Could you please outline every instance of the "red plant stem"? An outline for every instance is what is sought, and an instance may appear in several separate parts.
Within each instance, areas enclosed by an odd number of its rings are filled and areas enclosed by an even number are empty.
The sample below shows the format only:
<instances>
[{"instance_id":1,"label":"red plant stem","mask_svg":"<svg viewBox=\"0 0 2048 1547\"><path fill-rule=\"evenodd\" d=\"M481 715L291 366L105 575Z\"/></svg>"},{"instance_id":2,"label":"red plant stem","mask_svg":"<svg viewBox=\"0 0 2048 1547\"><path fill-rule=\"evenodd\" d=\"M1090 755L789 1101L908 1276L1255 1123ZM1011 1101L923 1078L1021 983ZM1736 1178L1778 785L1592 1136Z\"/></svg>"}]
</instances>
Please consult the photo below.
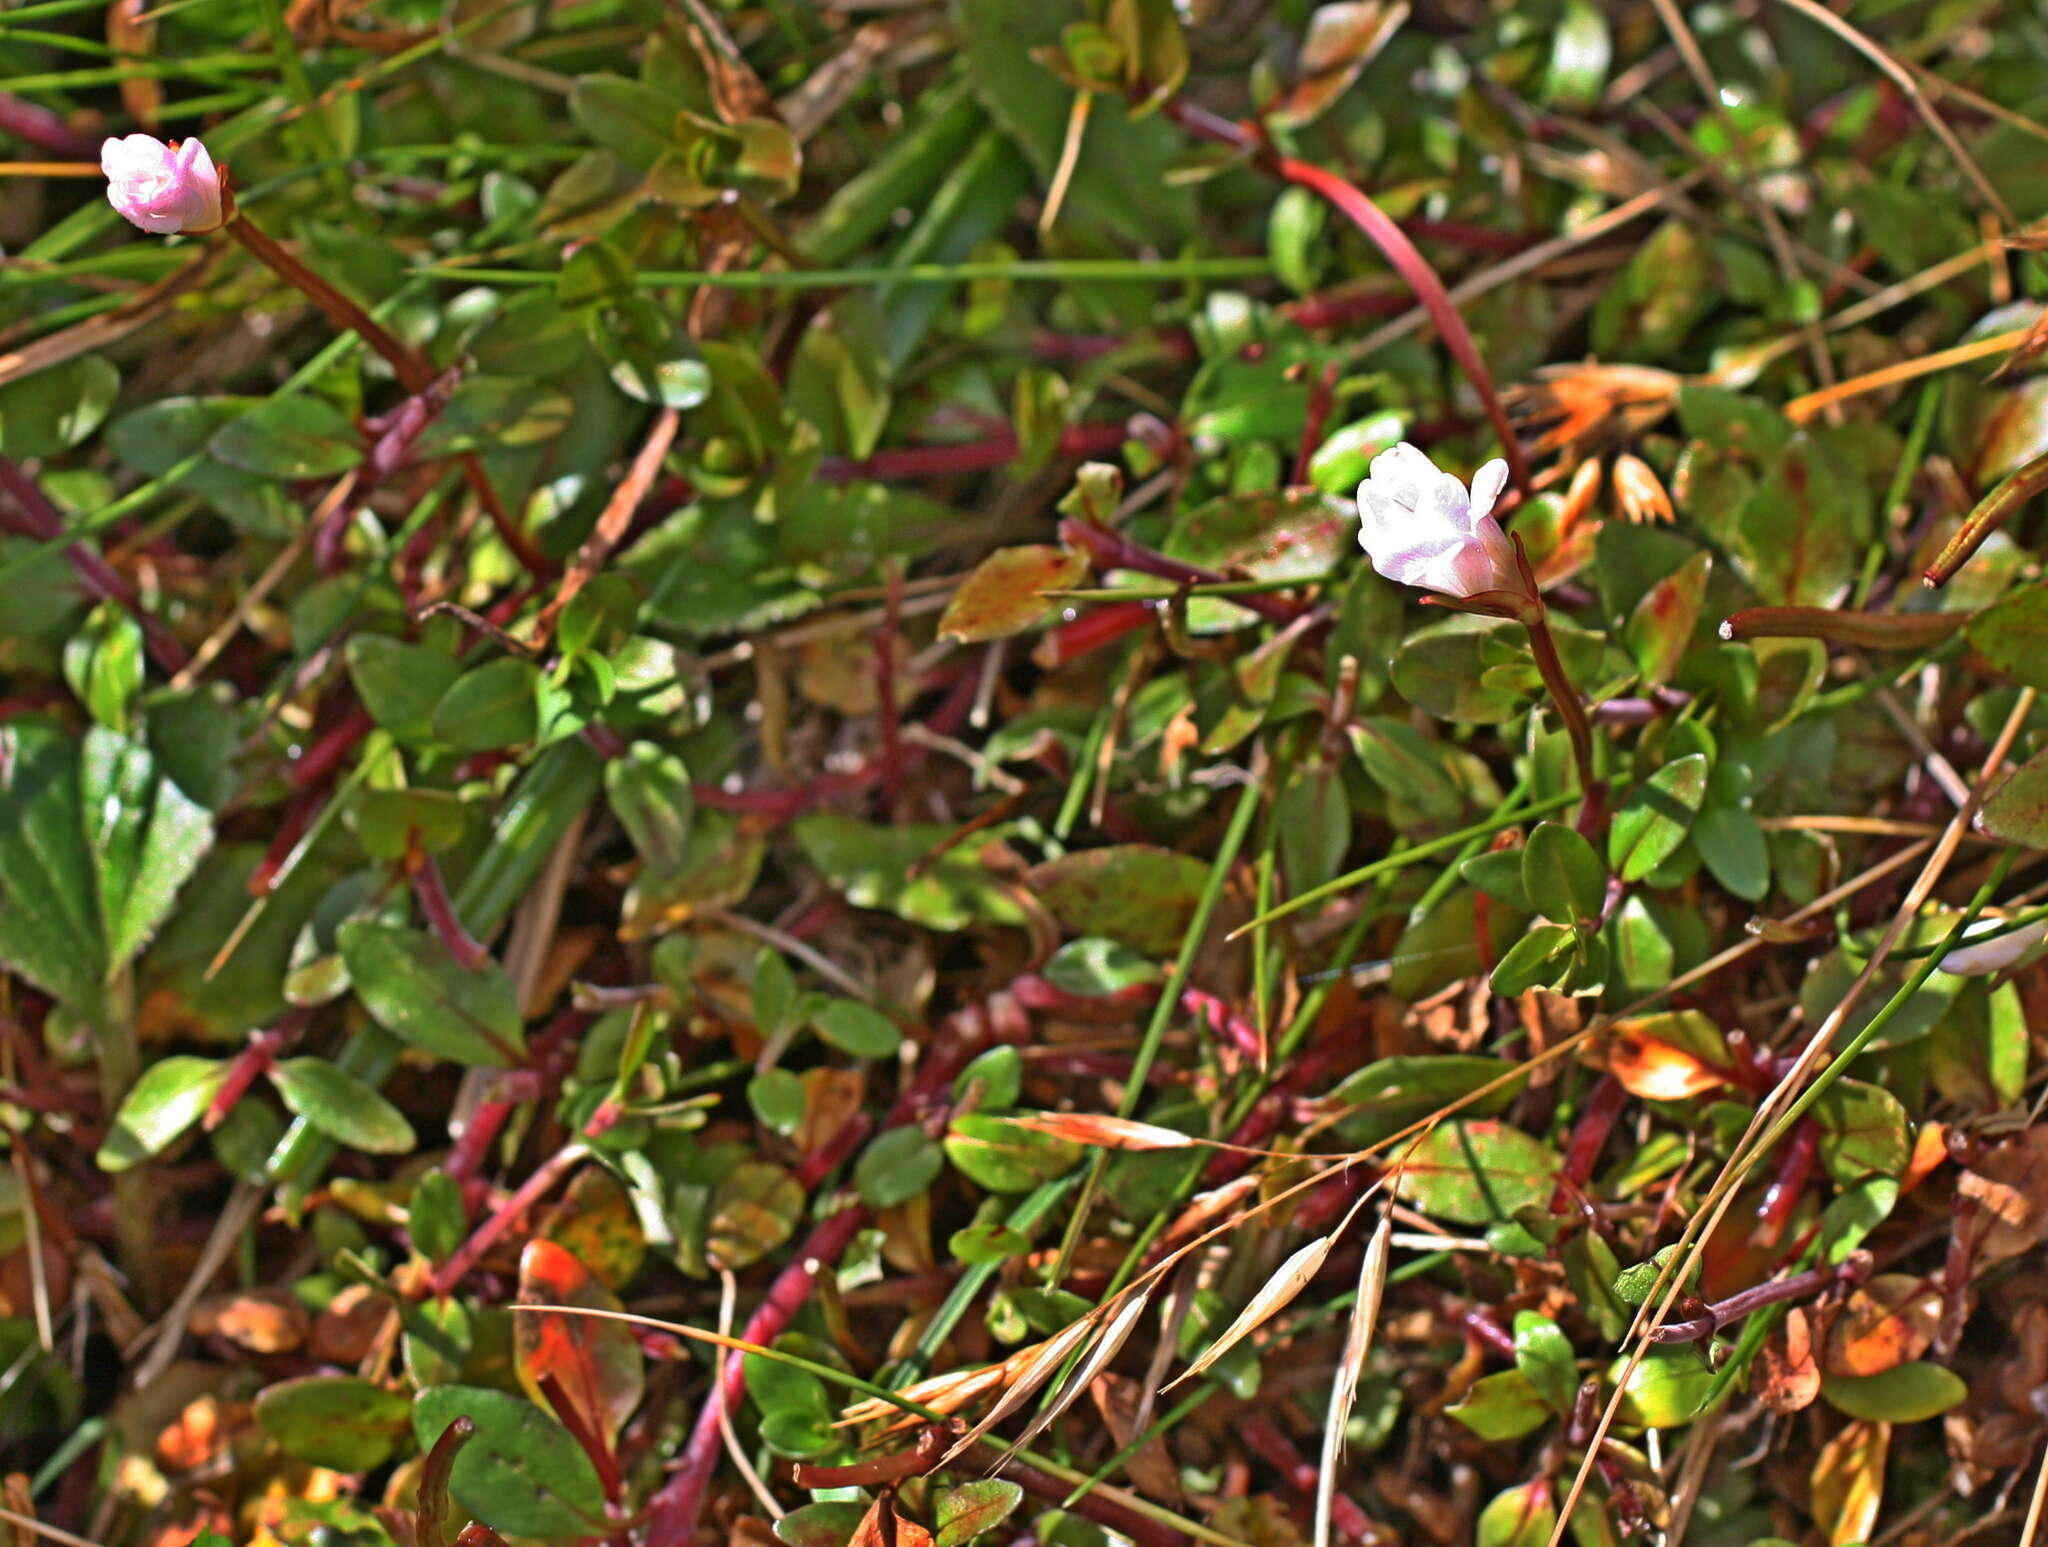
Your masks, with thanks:
<instances>
[{"instance_id":1,"label":"red plant stem","mask_svg":"<svg viewBox=\"0 0 2048 1547\"><path fill-rule=\"evenodd\" d=\"M1873 1263L1867 1252L1852 1252L1841 1264L1816 1268L1752 1287L1708 1306L1702 1314L1683 1322L1668 1322L1650 1332L1651 1342L1672 1343L1695 1341L1713 1336L1720 1328L1770 1305L1815 1294L1838 1283L1859 1283L1868 1277Z\"/></svg>"},{"instance_id":2,"label":"red plant stem","mask_svg":"<svg viewBox=\"0 0 2048 1547\"><path fill-rule=\"evenodd\" d=\"M413 396L428 393L437 375L425 359L394 336L363 309L256 225L248 215L237 211L222 230L248 252L319 306L339 328L354 333L390 364L402 387ZM538 550L501 501L475 453L464 452L456 460L504 544L526 570L537 577L551 576L557 567Z\"/></svg>"},{"instance_id":3,"label":"red plant stem","mask_svg":"<svg viewBox=\"0 0 2048 1547\"><path fill-rule=\"evenodd\" d=\"M1339 370L1338 365L1333 360L1312 378L1302 434L1298 446L1292 482L1296 485L1308 484L1311 463L1321 444L1335 400L1334 392Z\"/></svg>"},{"instance_id":4,"label":"red plant stem","mask_svg":"<svg viewBox=\"0 0 2048 1547\"><path fill-rule=\"evenodd\" d=\"M830 1138L801 1160L790 1173L808 1191L815 1188L859 1149L873 1131L873 1121L864 1111L856 1114Z\"/></svg>"},{"instance_id":5,"label":"red plant stem","mask_svg":"<svg viewBox=\"0 0 2048 1547\"><path fill-rule=\"evenodd\" d=\"M1166 102L1165 112L1192 133L1249 153L1255 164L1277 178L1312 191L1353 222L1404 278L1434 323L1441 339L1476 391L1499 440L1515 486L1526 499L1536 492L1527 463L1488 369L1444 284L1407 234L1360 189L1335 173L1275 153L1258 126L1230 121L1178 98Z\"/></svg>"},{"instance_id":6,"label":"red plant stem","mask_svg":"<svg viewBox=\"0 0 2048 1547\"><path fill-rule=\"evenodd\" d=\"M493 961L490 952L472 936L459 918L436 861L431 854L416 853L411 869L412 889L429 927L441 942L460 963L472 971L480 971Z\"/></svg>"},{"instance_id":7,"label":"red plant stem","mask_svg":"<svg viewBox=\"0 0 2048 1547\"><path fill-rule=\"evenodd\" d=\"M1098 569L1126 569L1189 585L1227 584L1228 576L1158 554L1110 529L1069 517L1060 523L1059 536L1069 545L1085 549ZM1274 595L1255 593L1232 596L1232 602L1276 623L1293 622L1305 609L1299 604Z\"/></svg>"},{"instance_id":8,"label":"red plant stem","mask_svg":"<svg viewBox=\"0 0 2048 1547\"><path fill-rule=\"evenodd\" d=\"M368 712L359 707L352 710L320 736L291 766L290 781L294 789L302 791L321 782L335 770L353 748L375 728L375 722Z\"/></svg>"},{"instance_id":9,"label":"red plant stem","mask_svg":"<svg viewBox=\"0 0 2048 1547\"><path fill-rule=\"evenodd\" d=\"M253 897L265 897L273 888L295 849L312 825L326 798L322 792L309 790L292 797L279 823L274 837L264 856L251 873L246 883L246 891Z\"/></svg>"},{"instance_id":10,"label":"red plant stem","mask_svg":"<svg viewBox=\"0 0 2048 1547\"><path fill-rule=\"evenodd\" d=\"M1795 1126L1788 1140L1777 1174L1767 1187L1758 1206L1758 1220L1751 1238L1756 1244L1768 1247L1778 1242L1810 1178L1816 1157L1820 1130L1814 1119L1806 1116Z\"/></svg>"},{"instance_id":11,"label":"red plant stem","mask_svg":"<svg viewBox=\"0 0 2048 1547\"><path fill-rule=\"evenodd\" d=\"M1318 1468L1307 1460L1291 1438L1266 1416L1251 1416L1242 1421L1239 1432L1246 1446L1281 1474L1292 1489L1313 1498L1317 1490L1319 1475ZM1373 1535L1370 1522L1354 1500L1340 1489L1332 1497L1331 1522L1346 1538L1358 1543L1370 1542Z\"/></svg>"},{"instance_id":12,"label":"red plant stem","mask_svg":"<svg viewBox=\"0 0 2048 1547\"><path fill-rule=\"evenodd\" d=\"M268 1073L275 1063L277 1054L299 1037L310 1018L310 1009L299 1008L286 1012L275 1025L255 1035L236 1058L202 1118L202 1130L211 1132L221 1124L258 1078Z\"/></svg>"},{"instance_id":13,"label":"red plant stem","mask_svg":"<svg viewBox=\"0 0 2048 1547\"><path fill-rule=\"evenodd\" d=\"M429 1297L446 1299L504 1233L544 1197L588 1152L580 1141L564 1145L539 1166L520 1188L472 1233L435 1274L428 1288Z\"/></svg>"},{"instance_id":14,"label":"red plant stem","mask_svg":"<svg viewBox=\"0 0 2048 1547\"><path fill-rule=\"evenodd\" d=\"M1569 1211L1572 1192L1582 1191L1592 1175L1595 1164L1627 1102L1629 1092L1611 1075L1603 1075L1594 1085L1574 1126L1549 1207L1553 1215Z\"/></svg>"},{"instance_id":15,"label":"red plant stem","mask_svg":"<svg viewBox=\"0 0 2048 1547\"><path fill-rule=\"evenodd\" d=\"M1475 1307L1464 1312L1460 1319L1468 1334L1478 1342L1507 1358L1513 1359L1517 1356L1514 1338L1487 1307Z\"/></svg>"},{"instance_id":16,"label":"red plant stem","mask_svg":"<svg viewBox=\"0 0 2048 1547\"><path fill-rule=\"evenodd\" d=\"M100 600L115 602L131 613L142 631L145 648L158 667L173 676L190 661L181 643L143 606L133 586L87 543L71 542L63 552L87 593ZM3 524L22 535L45 543L65 536L68 523L36 482L16 461L0 456L0 488L12 502L16 515Z\"/></svg>"},{"instance_id":17,"label":"red plant stem","mask_svg":"<svg viewBox=\"0 0 2048 1547\"><path fill-rule=\"evenodd\" d=\"M1186 1547L1188 1538L1181 1532L1094 1490L1069 1504L1073 1486L1014 1457L1005 1459L1002 1449L980 1441L966 1453L968 1464L986 1474L999 1468L1003 1477L1018 1484L1025 1492L1096 1523L1142 1547Z\"/></svg>"},{"instance_id":18,"label":"red plant stem","mask_svg":"<svg viewBox=\"0 0 2048 1547\"><path fill-rule=\"evenodd\" d=\"M885 809L894 812L900 800L904 781L900 715L896 697L896 648L901 635L902 578L900 567L892 563L886 569L885 619L872 638L876 679L877 718L881 743L881 779Z\"/></svg>"},{"instance_id":19,"label":"red plant stem","mask_svg":"<svg viewBox=\"0 0 2048 1547\"><path fill-rule=\"evenodd\" d=\"M544 1371L538 1375L536 1382L556 1416L588 1456L597 1472L607 1502L615 1506L621 1502L624 1481L618 1461L601 1430L595 1426L595 1415L586 1414L576 1404L555 1373Z\"/></svg>"},{"instance_id":20,"label":"red plant stem","mask_svg":"<svg viewBox=\"0 0 2048 1547\"><path fill-rule=\"evenodd\" d=\"M1768 638L1810 638L1852 647L1920 651L1945 641L1969 622L1972 613L1964 611L1874 613L1815 607L1759 607L1737 611L1722 622L1719 632L1723 640L1740 641Z\"/></svg>"},{"instance_id":21,"label":"red plant stem","mask_svg":"<svg viewBox=\"0 0 2048 1547\"><path fill-rule=\"evenodd\" d=\"M649 1547L680 1547L693 1536L704 1493L722 1453L719 1413L737 1406L745 1391L744 1361L729 1357L724 1363L724 1378L704 1403L678 1465L649 1505L644 1538ZM857 1233L872 1221L866 1205L854 1204L819 1223L798 1247L793 1261L780 1272L739 1335L744 1341L767 1345L783 1332L807 1299L817 1276L834 1265Z\"/></svg>"},{"instance_id":22,"label":"red plant stem","mask_svg":"<svg viewBox=\"0 0 2048 1547\"><path fill-rule=\"evenodd\" d=\"M1535 613L1524 623L1538 670L1566 727L1579 777L1582 802L1577 827L1581 834L1598 843L1606 826L1605 790L1597 775L1590 722L1583 703L1560 658L1539 597Z\"/></svg>"},{"instance_id":23,"label":"red plant stem","mask_svg":"<svg viewBox=\"0 0 2048 1547\"><path fill-rule=\"evenodd\" d=\"M648 1547L683 1547L693 1536L706 1491L722 1453L721 1412L734 1411L745 1392L745 1362L728 1357L722 1379L701 1408L680 1460L649 1506L643 1538ZM872 1217L865 1205L855 1204L821 1221L797 1248L790 1263L779 1272L740 1334L744 1341L767 1345L783 1332L806 1301L818 1275L828 1270ZM925 1105L941 1098L982 1037L991 1029L1013 1036L1029 1035L1021 1013L1004 1026L1004 1006L992 1000L988 1007L977 1006L950 1019L937 1042L927 1049L915 1081L898 1096L883 1124L892 1129L921 1119Z\"/></svg>"},{"instance_id":24,"label":"red plant stem","mask_svg":"<svg viewBox=\"0 0 2048 1547\"><path fill-rule=\"evenodd\" d=\"M822 457L812 475L820 483L842 483L857 480L887 480L964 475L1004 467L1017 460L1021 447L1014 432L1004 431L981 440L950 445L904 447L880 450L863 459ZM1120 448L1129 435L1123 422L1111 424L1094 423L1069 426L1060 433L1057 454L1064 457L1105 457Z\"/></svg>"},{"instance_id":25,"label":"red plant stem","mask_svg":"<svg viewBox=\"0 0 2048 1547\"><path fill-rule=\"evenodd\" d=\"M1034 663L1046 670L1054 669L1082 655L1111 644L1135 631L1149 626L1158 613L1158 604L1151 602L1116 602L1092 608L1057 625L1045 634L1032 653Z\"/></svg>"}]
</instances>

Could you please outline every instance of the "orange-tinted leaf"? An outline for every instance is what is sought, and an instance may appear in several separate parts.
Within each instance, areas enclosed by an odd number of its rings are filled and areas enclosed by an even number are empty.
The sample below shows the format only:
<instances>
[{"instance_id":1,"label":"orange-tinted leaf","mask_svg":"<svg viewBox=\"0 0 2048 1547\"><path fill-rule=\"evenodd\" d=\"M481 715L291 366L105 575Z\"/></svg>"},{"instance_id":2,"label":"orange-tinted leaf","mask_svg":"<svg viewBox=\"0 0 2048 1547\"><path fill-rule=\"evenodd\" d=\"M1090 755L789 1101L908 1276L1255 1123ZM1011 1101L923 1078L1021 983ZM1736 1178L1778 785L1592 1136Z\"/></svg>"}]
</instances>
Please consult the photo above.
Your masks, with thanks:
<instances>
[{"instance_id":1,"label":"orange-tinted leaf","mask_svg":"<svg viewBox=\"0 0 2048 1547\"><path fill-rule=\"evenodd\" d=\"M1984 1222L1978 1250L1988 1260L2000 1260L2023 1253L2048 1238L2048 1124L2032 1127L2008 1142L1986 1149L1963 1171L1957 1182L1958 1192L1974 1201Z\"/></svg>"},{"instance_id":2,"label":"orange-tinted leaf","mask_svg":"<svg viewBox=\"0 0 2048 1547\"><path fill-rule=\"evenodd\" d=\"M931 1547L933 1538L926 1528L896 1513L893 1493L885 1489L876 1499L847 1543L847 1547Z\"/></svg>"},{"instance_id":3,"label":"orange-tinted leaf","mask_svg":"<svg viewBox=\"0 0 2048 1547\"><path fill-rule=\"evenodd\" d=\"M1926 1120L1919 1124L1915 1133L1914 1145L1905 1171L1900 1180L1900 1196L1911 1191L1948 1160L1947 1125L1935 1120Z\"/></svg>"},{"instance_id":4,"label":"orange-tinted leaf","mask_svg":"<svg viewBox=\"0 0 2048 1547\"><path fill-rule=\"evenodd\" d=\"M600 1425L612 1441L641 1400L645 1380L641 1352L627 1324L606 1318L527 1310L515 1316L515 1364L520 1383L543 1410L551 1411L539 1384L542 1374L553 1375L583 1417ZM550 1239L529 1240L521 1257L518 1301L522 1305L560 1305L618 1312L622 1304L574 1254Z\"/></svg>"},{"instance_id":5,"label":"orange-tinted leaf","mask_svg":"<svg viewBox=\"0 0 2048 1547\"><path fill-rule=\"evenodd\" d=\"M1696 1012L1678 1012L1626 1021L1617 1026L1607 1049L1608 1069L1630 1094L1653 1100L1683 1100L1718 1088L1726 1083L1726 1074L1714 1058L1717 1052L1725 1057L1725 1044L1711 1022Z\"/></svg>"},{"instance_id":6,"label":"orange-tinted leaf","mask_svg":"<svg viewBox=\"0 0 2048 1547\"><path fill-rule=\"evenodd\" d=\"M1853 1293L1829 1330L1825 1360L1828 1374L1842 1376L1865 1376L1878 1374L1921 1356L1931 1344L1942 1315L1942 1295L1925 1279L1912 1275L1883 1274Z\"/></svg>"}]
</instances>

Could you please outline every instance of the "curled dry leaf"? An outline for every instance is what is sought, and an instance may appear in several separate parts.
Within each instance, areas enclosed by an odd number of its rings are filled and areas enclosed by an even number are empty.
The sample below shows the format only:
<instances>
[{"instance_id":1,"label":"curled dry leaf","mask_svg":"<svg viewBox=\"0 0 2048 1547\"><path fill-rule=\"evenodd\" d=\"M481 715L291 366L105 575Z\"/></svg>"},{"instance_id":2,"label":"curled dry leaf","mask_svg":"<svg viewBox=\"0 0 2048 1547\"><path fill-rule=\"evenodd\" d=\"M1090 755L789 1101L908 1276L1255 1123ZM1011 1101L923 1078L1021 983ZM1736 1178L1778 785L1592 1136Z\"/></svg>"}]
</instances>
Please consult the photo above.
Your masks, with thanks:
<instances>
[{"instance_id":1,"label":"curled dry leaf","mask_svg":"<svg viewBox=\"0 0 2048 1547\"><path fill-rule=\"evenodd\" d=\"M1957 1179L1958 1192L1978 1205L1984 1220L1977 1250L1987 1260L2000 1260L2024 1253L2048 1238L2048 1125L2038 1125L2007 1142L1984 1151Z\"/></svg>"},{"instance_id":2,"label":"curled dry leaf","mask_svg":"<svg viewBox=\"0 0 2048 1547\"><path fill-rule=\"evenodd\" d=\"M1181 1384L1206 1370L1238 1343L1292 1301L1319 1271L1337 1238L1334 1233L1306 1244L1290 1256L1259 1290L1229 1328L1167 1389Z\"/></svg>"},{"instance_id":3,"label":"curled dry leaf","mask_svg":"<svg viewBox=\"0 0 2048 1547\"><path fill-rule=\"evenodd\" d=\"M1803 1307L1792 1307L1786 1314L1782 1328L1765 1342L1757 1357L1757 1396L1764 1406L1776 1413L1794 1413L1812 1404L1820 1391L1820 1373L1814 1350L1812 1321Z\"/></svg>"},{"instance_id":4,"label":"curled dry leaf","mask_svg":"<svg viewBox=\"0 0 2048 1547\"><path fill-rule=\"evenodd\" d=\"M1814 1520L1826 1533L1830 1547L1844 1547L1869 1540L1881 1506L1892 1427L1890 1423L1853 1421L1822 1447L1811 1473L1811 1506Z\"/></svg>"}]
</instances>

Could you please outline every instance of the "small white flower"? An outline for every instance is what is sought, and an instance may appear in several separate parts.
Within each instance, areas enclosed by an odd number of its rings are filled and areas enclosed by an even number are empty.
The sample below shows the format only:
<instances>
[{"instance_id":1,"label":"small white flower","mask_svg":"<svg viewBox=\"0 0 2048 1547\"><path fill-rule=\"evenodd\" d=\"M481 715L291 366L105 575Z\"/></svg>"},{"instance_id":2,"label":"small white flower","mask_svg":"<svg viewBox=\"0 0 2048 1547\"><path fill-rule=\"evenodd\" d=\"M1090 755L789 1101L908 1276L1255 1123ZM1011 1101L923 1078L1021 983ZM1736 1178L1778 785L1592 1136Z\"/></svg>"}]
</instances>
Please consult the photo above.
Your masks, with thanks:
<instances>
[{"instance_id":1,"label":"small white flower","mask_svg":"<svg viewBox=\"0 0 2048 1547\"><path fill-rule=\"evenodd\" d=\"M2009 929L2004 921L1986 921L1972 926L1964 938L1967 943L1945 955L1939 964L1941 971L1956 975L1974 976L1991 974L2013 965L2048 938L2048 917L2016 929ZM1989 932L2001 929L2006 932L1995 934Z\"/></svg>"},{"instance_id":2,"label":"small white flower","mask_svg":"<svg viewBox=\"0 0 2048 1547\"><path fill-rule=\"evenodd\" d=\"M1357 495L1361 518L1360 541L1376 571L1391 580L1459 598L1486 591L1522 588L1514 552L1491 509L1506 484L1509 469L1505 460L1492 460L1476 471L1470 491L1456 478L1439 470L1425 453L1405 441L1375 457Z\"/></svg>"}]
</instances>

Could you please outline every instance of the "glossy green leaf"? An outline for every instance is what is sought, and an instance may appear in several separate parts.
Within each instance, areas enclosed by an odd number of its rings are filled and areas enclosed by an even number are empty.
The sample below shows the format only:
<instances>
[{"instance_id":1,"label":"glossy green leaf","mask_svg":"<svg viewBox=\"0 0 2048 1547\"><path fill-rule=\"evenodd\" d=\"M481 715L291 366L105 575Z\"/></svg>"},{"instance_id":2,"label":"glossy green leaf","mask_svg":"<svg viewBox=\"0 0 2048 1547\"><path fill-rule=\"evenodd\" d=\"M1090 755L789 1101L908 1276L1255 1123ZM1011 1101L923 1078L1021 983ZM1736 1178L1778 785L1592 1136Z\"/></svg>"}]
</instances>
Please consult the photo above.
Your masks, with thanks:
<instances>
[{"instance_id":1,"label":"glossy green leaf","mask_svg":"<svg viewBox=\"0 0 2048 1547\"><path fill-rule=\"evenodd\" d=\"M432 723L434 738L464 751L489 751L533 740L539 731L539 671L531 662L506 656L464 673L447 689L434 708Z\"/></svg>"},{"instance_id":2,"label":"glossy green leaf","mask_svg":"<svg viewBox=\"0 0 2048 1547\"><path fill-rule=\"evenodd\" d=\"M458 1506L497 1531L512 1535L547 1538L600 1536L609 1533L602 1488L594 1466L566 1428L534 1404L499 1390L447 1384L421 1390L413 1402L413 1432L422 1448L429 1448L456 1418L469 1417L476 1431L457 1455L450 1479L450 1493Z\"/></svg>"},{"instance_id":3,"label":"glossy green leaf","mask_svg":"<svg viewBox=\"0 0 2048 1547\"><path fill-rule=\"evenodd\" d=\"M1850 1417L1872 1422L1916 1423L1931 1419L1963 1403L1971 1393L1968 1384L1954 1371L1926 1361L1908 1361L1876 1375L1845 1376L1822 1373L1821 1395L1829 1404Z\"/></svg>"},{"instance_id":4,"label":"glossy green leaf","mask_svg":"<svg viewBox=\"0 0 2048 1547\"><path fill-rule=\"evenodd\" d=\"M228 1061L173 1054L151 1064L126 1094L96 1158L100 1168L110 1172L120 1171L157 1154L198 1121L225 1082L230 1066Z\"/></svg>"},{"instance_id":5,"label":"glossy green leaf","mask_svg":"<svg viewBox=\"0 0 2048 1547\"><path fill-rule=\"evenodd\" d=\"M375 920L358 919L343 925L336 936L356 991L377 1022L412 1048L468 1066L515 1067L524 1059L525 1042L514 985L495 963L480 970L467 969L431 934Z\"/></svg>"},{"instance_id":6,"label":"glossy green leaf","mask_svg":"<svg viewBox=\"0 0 2048 1547\"><path fill-rule=\"evenodd\" d=\"M446 653L426 645L412 644L378 634L358 634L349 640L344 654L352 682L365 708L378 725L402 741L417 743L433 738L435 709L461 674L460 666Z\"/></svg>"},{"instance_id":7,"label":"glossy green leaf","mask_svg":"<svg viewBox=\"0 0 2048 1547\"><path fill-rule=\"evenodd\" d=\"M953 1165L973 1182L1000 1193L1025 1192L1072 1169L1082 1153L1079 1146L1053 1136L1017 1126L999 1117L970 1114L953 1119L944 1142L944 1152Z\"/></svg>"},{"instance_id":8,"label":"glossy green leaf","mask_svg":"<svg viewBox=\"0 0 2048 1547\"><path fill-rule=\"evenodd\" d=\"M958 1547L1002 1525L1015 1511L1023 1499L1023 1489L1016 1483L1002 1478L985 1478L956 1485L939 1493L934 1505L935 1523L935 1547Z\"/></svg>"},{"instance_id":9,"label":"glossy green leaf","mask_svg":"<svg viewBox=\"0 0 2048 1547\"><path fill-rule=\"evenodd\" d=\"M1631 792L1613 817L1608 844L1608 862L1623 882L1638 882L1670 858L1684 841L1704 799L1710 770L1707 757L1694 753L1664 765Z\"/></svg>"},{"instance_id":10,"label":"glossy green leaf","mask_svg":"<svg viewBox=\"0 0 2048 1547\"><path fill-rule=\"evenodd\" d=\"M288 1109L348 1147L369 1153L408 1154L417 1143L412 1127L400 1111L373 1088L328 1061L310 1056L282 1060L270 1070L270 1078Z\"/></svg>"},{"instance_id":11,"label":"glossy green leaf","mask_svg":"<svg viewBox=\"0 0 2048 1547\"><path fill-rule=\"evenodd\" d=\"M903 1035L896 1023L876 1009L852 999L837 999L824 1002L813 1018L812 1024L826 1042L855 1057L878 1059L892 1056L903 1042Z\"/></svg>"},{"instance_id":12,"label":"glossy green leaf","mask_svg":"<svg viewBox=\"0 0 2048 1547\"><path fill-rule=\"evenodd\" d=\"M1570 1342L1554 1320L1535 1311L1517 1311L1512 1325L1516 1365L1556 1414L1565 1415L1570 1413L1579 1384L1576 1361Z\"/></svg>"},{"instance_id":13,"label":"glossy green leaf","mask_svg":"<svg viewBox=\"0 0 2048 1547\"><path fill-rule=\"evenodd\" d=\"M1556 822L1542 822L1531 833L1522 851L1522 879L1524 892L1537 911L1557 923L1598 919L1605 902L1607 871L1590 842L1573 829Z\"/></svg>"},{"instance_id":14,"label":"glossy green leaf","mask_svg":"<svg viewBox=\"0 0 2048 1547\"><path fill-rule=\"evenodd\" d=\"M1459 1119L1439 1124L1396 1153L1398 1195L1431 1216L1459 1224L1482 1224L1510 1220L1521 1208L1547 1204L1556 1181L1560 1158L1547 1144L1521 1130L1493 1120Z\"/></svg>"},{"instance_id":15,"label":"glossy green leaf","mask_svg":"<svg viewBox=\"0 0 2048 1547\"><path fill-rule=\"evenodd\" d=\"M1457 1420L1481 1439L1492 1442L1515 1440L1536 1430L1552 1419L1552 1411L1525 1373L1516 1369L1497 1372L1479 1379L1459 1402L1444 1409L1445 1415Z\"/></svg>"},{"instance_id":16,"label":"glossy green leaf","mask_svg":"<svg viewBox=\"0 0 2048 1547\"><path fill-rule=\"evenodd\" d=\"M876 1209L896 1207L924 1193L943 1171L945 1157L939 1144L918 1126L910 1125L885 1132L867 1146L855 1167L854 1182L863 1202Z\"/></svg>"}]
</instances>

